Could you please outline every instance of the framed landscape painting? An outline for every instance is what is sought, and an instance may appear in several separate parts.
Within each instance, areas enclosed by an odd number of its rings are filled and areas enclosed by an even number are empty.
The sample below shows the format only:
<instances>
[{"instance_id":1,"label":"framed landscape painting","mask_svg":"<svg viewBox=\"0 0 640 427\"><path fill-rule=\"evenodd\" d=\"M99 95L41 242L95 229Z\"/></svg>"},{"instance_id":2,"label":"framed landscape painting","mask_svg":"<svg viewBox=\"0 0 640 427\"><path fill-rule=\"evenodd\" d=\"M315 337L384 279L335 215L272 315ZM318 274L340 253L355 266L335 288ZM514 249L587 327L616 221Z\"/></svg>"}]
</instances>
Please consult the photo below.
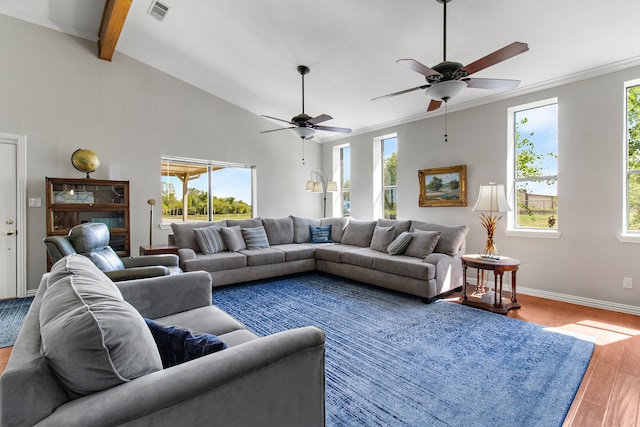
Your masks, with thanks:
<instances>
[{"instance_id":1,"label":"framed landscape painting","mask_svg":"<svg viewBox=\"0 0 640 427\"><path fill-rule=\"evenodd\" d=\"M419 207L436 207L467 206L466 193L466 165L455 166L418 170L418 176L420 188L419 201Z\"/></svg>"}]
</instances>

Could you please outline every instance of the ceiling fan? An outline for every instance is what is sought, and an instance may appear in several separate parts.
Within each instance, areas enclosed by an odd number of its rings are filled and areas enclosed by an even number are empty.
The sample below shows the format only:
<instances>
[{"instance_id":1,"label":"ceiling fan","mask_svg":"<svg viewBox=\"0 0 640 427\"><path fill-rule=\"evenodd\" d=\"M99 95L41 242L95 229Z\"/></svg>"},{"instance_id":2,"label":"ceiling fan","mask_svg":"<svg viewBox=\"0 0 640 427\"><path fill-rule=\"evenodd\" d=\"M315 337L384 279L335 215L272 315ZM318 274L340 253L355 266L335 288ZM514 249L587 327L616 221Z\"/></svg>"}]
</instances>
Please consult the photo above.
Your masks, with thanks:
<instances>
[{"instance_id":1,"label":"ceiling fan","mask_svg":"<svg viewBox=\"0 0 640 427\"><path fill-rule=\"evenodd\" d=\"M263 131L260 133L265 133L289 129L297 136L304 140L313 138L313 136L316 130L344 133L350 133L352 129L346 128L325 126L321 126L317 124L333 119L332 117L326 114L322 114L313 118L305 113L304 104L304 76L310 72L310 70L307 66L301 65L296 67L302 78L302 113L295 116L290 120L286 120L266 115L261 115L263 117L287 123L294 126Z\"/></svg>"},{"instance_id":2,"label":"ceiling fan","mask_svg":"<svg viewBox=\"0 0 640 427\"><path fill-rule=\"evenodd\" d=\"M529 50L527 43L515 42L496 51L465 66L457 62L447 61L446 56L446 4L453 0L435 0L443 4L444 16L444 26L443 61L430 68L413 59L401 59L396 62L425 76L427 84L374 98L372 100L396 96L418 90L426 89L425 94L432 98L426 111L433 111L439 108L443 101L446 102L463 91L466 87L495 90L509 90L514 89L520 84L519 80L477 78L469 78L470 75Z\"/></svg>"}]
</instances>

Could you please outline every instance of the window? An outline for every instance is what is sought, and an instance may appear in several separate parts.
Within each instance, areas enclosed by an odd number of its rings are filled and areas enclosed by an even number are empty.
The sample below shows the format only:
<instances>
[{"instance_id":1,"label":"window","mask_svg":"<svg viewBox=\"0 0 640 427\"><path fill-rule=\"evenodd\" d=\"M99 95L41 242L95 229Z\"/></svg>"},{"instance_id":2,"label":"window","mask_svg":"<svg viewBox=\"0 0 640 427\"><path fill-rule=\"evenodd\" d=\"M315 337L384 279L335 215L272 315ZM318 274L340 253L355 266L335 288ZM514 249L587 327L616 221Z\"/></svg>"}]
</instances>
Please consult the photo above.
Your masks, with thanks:
<instances>
[{"instance_id":1,"label":"window","mask_svg":"<svg viewBox=\"0 0 640 427\"><path fill-rule=\"evenodd\" d=\"M384 218L389 219L396 219L397 215L397 205L398 201L397 186L397 137L395 136L390 138L382 139L381 145L383 165L382 172Z\"/></svg>"},{"instance_id":2,"label":"window","mask_svg":"<svg viewBox=\"0 0 640 427\"><path fill-rule=\"evenodd\" d=\"M513 211L508 212L510 229L548 230L558 230L558 224L558 108L556 98L509 109L510 137L510 148L511 156L509 171L509 193L511 197L510 205Z\"/></svg>"},{"instance_id":3,"label":"window","mask_svg":"<svg viewBox=\"0 0 640 427\"><path fill-rule=\"evenodd\" d=\"M340 193L341 209L343 217L348 217L351 215L350 196L350 148L347 144L347 146L340 147L340 168L339 172L341 185L340 188Z\"/></svg>"},{"instance_id":4,"label":"window","mask_svg":"<svg viewBox=\"0 0 640 427\"><path fill-rule=\"evenodd\" d=\"M168 223L180 221L209 221L230 218L244 219L253 217L252 203L253 199L254 166L241 165L204 160L167 157L163 156L161 160L162 202L163 223Z\"/></svg>"},{"instance_id":5,"label":"window","mask_svg":"<svg viewBox=\"0 0 640 427\"><path fill-rule=\"evenodd\" d=\"M640 233L640 79L626 84L626 157L626 209L625 222L626 232L631 233Z\"/></svg>"}]
</instances>

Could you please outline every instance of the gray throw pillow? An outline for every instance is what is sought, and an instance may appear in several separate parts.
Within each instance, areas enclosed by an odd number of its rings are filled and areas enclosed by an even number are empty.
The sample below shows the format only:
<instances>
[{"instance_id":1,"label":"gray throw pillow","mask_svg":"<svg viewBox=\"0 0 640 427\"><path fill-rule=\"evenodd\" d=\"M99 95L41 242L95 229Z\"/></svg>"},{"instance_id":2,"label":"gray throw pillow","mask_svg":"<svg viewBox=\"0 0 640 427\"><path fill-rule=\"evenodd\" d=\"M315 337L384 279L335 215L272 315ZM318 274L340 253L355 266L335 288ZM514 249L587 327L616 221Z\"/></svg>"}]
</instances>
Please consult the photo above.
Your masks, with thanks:
<instances>
[{"instance_id":1,"label":"gray throw pillow","mask_svg":"<svg viewBox=\"0 0 640 427\"><path fill-rule=\"evenodd\" d=\"M263 226L248 228L241 228L242 235L246 244L246 248L250 250L255 249L269 248L269 243L267 235L265 230Z\"/></svg>"},{"instance_id":2,"label":"gray throw pillow","mask_svg":"<svg viewBox=\"0 0 640 427\"><path fill-rule=\"evenodd\" d=\"M394 240L395 232L395 226L385 227L376 226L373 234L370 246L371 249L382 252L386 252L388 245Z\"/></svg>"},{"instance_id":3,"label":"gray throw pillow","mask_svg":"<svg viewBox=\"0 0 640 427\"><path fill-rule=\"evenodd\" d=\"M459 225L453 226L440 224L428 223L420 221L412 221L410 231L417 229L429 231L440 231L442 234L433 252L447 254L453 256L457 254L461 247L469 230L469 228L465 225Z\"/></svg>"},{"instance_id":4,"label":"gray throw pillow","mask_svg":"<svg viewBox=\"0 0 640 427\"><path fill-rule=\"evenodd\" d=\"M197 228L205 228L216 224L221 227L227 227L226 220L212 222L208 221L193 221L177 223L172 223L171 225L174 243L178 248L189 248L197 252L200 252L200 247L197 241L193 230Z\"/></svg>"},{"instance_id":5,"label":"gray throw pillow","mask_svg":"<svg viewBox=\"0 0 640 427\"><path fill-rule=\"evenodd\" d=\"M84 274L77 272L49 284L43 296L39 315L43 354L68 395L73 399L107 389L162 369L162 362L153 337L140 313L123 299L117 287L105 276L103 280L98 280L93 273Z\"/></svg>"},{"instance_id":6,"label":"gray throw pillow","mask_svg":"<svg viewBox=\"0 0 640 427\"><path fill-rule=\"evenodd\" d=\"M209 255L228 250L225 244L220 230L220 226L216 224L212 226L203 228L196 228L193 230L200 250L204 255Z\"/></svg>"},{"instance_id":7,"label":"gray throw pillow","mask_svg":"<svg viewBox=\"0 0 640 427\"><path fill-rule=\"evenodd\" d=\"M433 252L441 236L441 232L437 231L425 231L417 229L413 233L413 237L411 240L404 253L405 255L418 258L424 258Z\"/></svg>"},{"instance_id":8,"label":"gray throw pillow","mask_svg":"<svg viewBox=\"0 0 640 427\"><path fill-rule=\"evenodd\" d=\"M235 226L231 227L221 227L221 233L226 246L232 252L237 252L247 248L240 226Z\"/></svg>"},{"instance_id":9,"label":"gray throw pillow","mask_svg":"<svg viewBox=\"0 0 640 427\"><path fill-rule=\"evenodd\" d=\"M343 234L341 243L349 245L353 245L363 247L369 247L370 245L374 230L376 226L376 221L372 221L350 220L347 225Z\"/></svg>"},{"instance_id":10,"label":"gray throw pillow","mask_svg":"<svg viewBox=\"0 0 640 427\"><path fill-rule=\"evenodd\" d=\"M383 219L381 218L377 220L377 225L383 227L395 226L395 236L394 238L399 236L403 232L408 232L412 221L408 220L403 220Z\"/></svg>"},{"instance_id":11,"label":"gray throw pillow","mask_svg":"<svg viewBox=\"0 0 640 427\"><path fill-rule=\"evenodd\" d=\"M402 255L410 243L413 237L413 233L405 231L399 235L389 244L387 248L387 252L391 255Z\"/></svg>"},{"instance_id":12,"label":"gray throw pillow","mask_svg":"<svg viewBox=\"0 0 640 427\"><path fill-rule=\"evenodd\" d=\"M320 219L320 226L331 226L331 239L333 242L340 243L342 239L345 228L348 222L348 218L342 217L336 218L324 218Z\"/></svg>"},{"instance_id":13,"label":"gray throw pillow","mask_svg":"<svg viewBox=\"0 0 640 427\"><path fill-rule=\"evenodd\" d=\"M320 226L320 220L315 218L299 217L291 216L294 224L294 243L306 243L310 242L311 236L309 226Z\"/></svg>"},{"instance_id":14,"label":"gray throw pillow","mask_svg":"<svg viewBox=\"0 0 640 427\"><path fill-rule=\"evenodd\" d=\"M269 244L272 245L289 244L294 242L294 225L293 220L290 216L285 218L271 219L263 218L262 222L268 237Z\"/></svg>"}]
</instances>

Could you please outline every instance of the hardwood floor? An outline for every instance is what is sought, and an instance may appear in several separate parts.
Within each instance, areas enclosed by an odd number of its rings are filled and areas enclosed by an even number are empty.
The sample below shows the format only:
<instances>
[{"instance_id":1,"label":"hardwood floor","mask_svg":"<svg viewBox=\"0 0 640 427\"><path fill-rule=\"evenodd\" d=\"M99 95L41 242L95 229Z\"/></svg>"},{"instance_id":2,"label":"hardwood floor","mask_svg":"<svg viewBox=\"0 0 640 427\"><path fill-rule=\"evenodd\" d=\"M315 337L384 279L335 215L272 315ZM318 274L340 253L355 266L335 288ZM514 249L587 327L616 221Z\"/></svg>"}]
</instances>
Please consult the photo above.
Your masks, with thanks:
<instances>
[{"instance_id":1,"label":"hardwood floor","mask_svg":"<svg viewBox=\"0 0 640 427\"><path fill-rule=\"evenodd\" d=\"M522 309L509 311L508 316L526 321L573 331L596 337L596 346L589 366L570 410L562 426L567 427L616 426L640 426L640 316L592 308L524 295L518 295ZM4 370L12 348L0 348L0 373ZM458 296L454 295L450 300L455 302Z\"/></svg>"}]
</instances>

